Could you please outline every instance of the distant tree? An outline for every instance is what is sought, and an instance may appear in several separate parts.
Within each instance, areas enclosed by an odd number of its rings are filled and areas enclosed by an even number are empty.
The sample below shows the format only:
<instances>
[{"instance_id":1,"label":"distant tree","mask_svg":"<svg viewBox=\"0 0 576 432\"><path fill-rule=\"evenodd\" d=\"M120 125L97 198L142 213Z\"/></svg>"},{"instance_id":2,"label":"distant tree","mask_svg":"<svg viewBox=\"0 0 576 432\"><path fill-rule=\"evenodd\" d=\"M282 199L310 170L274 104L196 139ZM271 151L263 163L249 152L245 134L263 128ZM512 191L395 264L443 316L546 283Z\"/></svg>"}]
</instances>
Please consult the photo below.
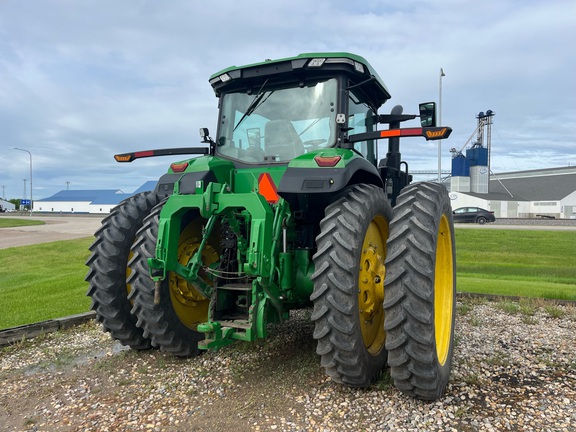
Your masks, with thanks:
<instances>
[{"instance_id":1,"label":"distant tree","mask_svg":"<svg viewBox=\"0 0 576 432\"><path fill-rule=\"evenodd\" d=\"M15 210L19 210L20 208L20 199L10 199L9 202L15 205Z\"/></svg>"}]
</instances>

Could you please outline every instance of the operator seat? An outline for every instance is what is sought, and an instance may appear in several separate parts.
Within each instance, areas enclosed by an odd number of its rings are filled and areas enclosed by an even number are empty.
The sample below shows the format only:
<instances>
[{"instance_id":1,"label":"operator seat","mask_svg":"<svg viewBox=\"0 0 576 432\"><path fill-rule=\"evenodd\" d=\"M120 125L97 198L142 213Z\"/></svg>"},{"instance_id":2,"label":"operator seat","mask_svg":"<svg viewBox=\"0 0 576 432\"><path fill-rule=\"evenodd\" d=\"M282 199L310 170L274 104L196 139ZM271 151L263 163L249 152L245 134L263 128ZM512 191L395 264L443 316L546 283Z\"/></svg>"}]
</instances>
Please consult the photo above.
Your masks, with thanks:
<instances>
[{"instance_id":1,"label":"operator seat","mask_svg":"<svg viewBox=\"0 0 576 432\"><path fill-rule=\"evenodd\" d=\"M265 152L267 157L275 156L277 161L281 160L283 161L290 160L304 153L304 147L302 142L292 123L289 120L283 119L273 120L266 123L264 136L265 140Z\"/></svg>"}]
</instances>

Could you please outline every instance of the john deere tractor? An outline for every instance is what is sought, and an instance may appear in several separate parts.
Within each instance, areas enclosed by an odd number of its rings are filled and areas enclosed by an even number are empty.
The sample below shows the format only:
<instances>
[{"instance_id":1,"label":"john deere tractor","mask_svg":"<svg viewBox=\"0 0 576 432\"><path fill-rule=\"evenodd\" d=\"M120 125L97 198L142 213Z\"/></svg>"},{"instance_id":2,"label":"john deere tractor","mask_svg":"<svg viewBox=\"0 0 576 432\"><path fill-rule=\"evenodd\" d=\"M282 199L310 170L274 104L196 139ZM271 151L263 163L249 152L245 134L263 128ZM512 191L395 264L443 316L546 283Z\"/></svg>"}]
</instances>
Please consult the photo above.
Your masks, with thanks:
<instances>
[{"instance_id":1,"label":"john deere tractor","mask_svg":"<svg viewBox=\"0 0 576 432\"><path fill-rule=\"evenodd\" d=\"M377 114L380 107L391 97L383 81L363 57L347 53L311 53L238 67L232 66L212 75L209 81L218 99L219 115L215 140L204 127L200 131L202 147L139 151L114 156L118 162L130 162L139 158L170 155L188 155L186 159L172 163L153 191L136 194L115 207L95 235L88 262L89 293L99 321L112 337L135 349L159 348L178 356L195 356L203 350L216 350L236 341L253 341L267 337L268 324L289 320L291 310L310 307L320 364L333 381L358 388L371 385L388 365L393 382L402 391L417 398L434 399L441 395L449 379L453 347L455 310L455 251L452 212L447 191L441 184L431 182L413 183L406 162L402 161L398 143L401 137L418 137L428 140L447 138L452 129L436 125L434 103L420 103L419 114L407 115L399 105L388 114ZM387 154L379 155L378 141L387 139ZM400 123L419 118L419 126L400 128Z\"/></svg>"}]
</instances>

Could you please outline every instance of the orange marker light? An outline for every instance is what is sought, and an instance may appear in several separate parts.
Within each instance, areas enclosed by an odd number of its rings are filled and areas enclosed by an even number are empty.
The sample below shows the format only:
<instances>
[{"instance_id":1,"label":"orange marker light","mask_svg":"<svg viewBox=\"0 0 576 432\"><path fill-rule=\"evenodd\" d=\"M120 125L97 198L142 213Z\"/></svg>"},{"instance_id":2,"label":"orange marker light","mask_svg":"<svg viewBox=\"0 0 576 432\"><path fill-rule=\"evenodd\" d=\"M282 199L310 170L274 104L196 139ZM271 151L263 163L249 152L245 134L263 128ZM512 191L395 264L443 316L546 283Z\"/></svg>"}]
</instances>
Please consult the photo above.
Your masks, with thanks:
<instances>
[{"instance_id":1,"label":"orange marker light","mask_svg":"<svg viewBox=\"0 0 576 432\"><path fill-rule=\"evenodd\" d=\"M428 139L437 138L442 138L446 134L447 128L443 128L439 130L428 130L425 132Z\"/></svg>"},{"instance_id":2,"label":"orange marker light","mask_svg":"<svg viewBox=\"0 0 576 432\"><path fill-rule=\"evenodd\" d=\"M259 193L270 203L277 203L280 197L278 195L276 186L273 181L269 173L263 173L259 176L258 183Z\"/></svg>"},{"instance_id":3,"label":"orange marker light","mask_svg":"<svg viewBox=\"0 0 576 432\"><path fill-rule=\"evenodd\" d=\"M117 155L114 155L115 160L118 162L131 162L133 159L133 155L131 154L121 154Z\"/></svg>"}]
</instances>

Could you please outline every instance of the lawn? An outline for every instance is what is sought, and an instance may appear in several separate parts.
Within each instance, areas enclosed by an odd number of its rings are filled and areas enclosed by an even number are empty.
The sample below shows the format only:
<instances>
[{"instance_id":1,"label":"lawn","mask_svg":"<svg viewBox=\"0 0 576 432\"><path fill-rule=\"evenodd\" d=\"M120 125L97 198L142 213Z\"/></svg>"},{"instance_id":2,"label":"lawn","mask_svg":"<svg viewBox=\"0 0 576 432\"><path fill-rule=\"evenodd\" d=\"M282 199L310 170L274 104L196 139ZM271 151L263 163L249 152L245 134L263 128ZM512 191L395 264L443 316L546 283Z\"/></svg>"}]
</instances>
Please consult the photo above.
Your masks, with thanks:
<instances>
[{"instance_id":1,"label":"lawn","mask_svg":"<svg viewBox=\"0 0 576 432\"><path fill-rule=\"evenodd\" d=\"M457 265L458 292L464 292L571 300L576 300L576 231L546 231L475 229L456 229ZM84 264L89 255L88 248L94 238L88 237L83 239L58 242L0 250L0 329L89 311L90 300L86 295L88 286L84 279L88 269Z\"/></svg>"},{"instance_id":2,"label":"lawn","mask_svg":"<svg viewBox=\"0 0 576 432\"><path fill-rule=\"evenodd\" d=\"M88 247L93 241L92 236L88 238L3 249L0 252L0 329L89 311L90 300L86 295L87 285L84 279L88 269L84 264L89 255Z\"/></svg>"},{"instance_id":3,"label":"lawn","mask_svg":"<svg viewBox=\"0 0 576 432\"><path fill-rule=\"evenodd\" d=\"M458 291L465 292L572 300L576 300L576 231L505 230L469 229L456 229Z\"/></svg>"},{"instance_id":4,"label":"lawn","mask_svg":"<svg viewBox=\"0 0 576 432\"><path fill-rule=\"evenodd\" d=\"M46 223L38 220L28 219L17 219L5 217L0 217L0 228L5 228L25 226L36 225L43 225Z\"/></svg>"}]
</instances>

